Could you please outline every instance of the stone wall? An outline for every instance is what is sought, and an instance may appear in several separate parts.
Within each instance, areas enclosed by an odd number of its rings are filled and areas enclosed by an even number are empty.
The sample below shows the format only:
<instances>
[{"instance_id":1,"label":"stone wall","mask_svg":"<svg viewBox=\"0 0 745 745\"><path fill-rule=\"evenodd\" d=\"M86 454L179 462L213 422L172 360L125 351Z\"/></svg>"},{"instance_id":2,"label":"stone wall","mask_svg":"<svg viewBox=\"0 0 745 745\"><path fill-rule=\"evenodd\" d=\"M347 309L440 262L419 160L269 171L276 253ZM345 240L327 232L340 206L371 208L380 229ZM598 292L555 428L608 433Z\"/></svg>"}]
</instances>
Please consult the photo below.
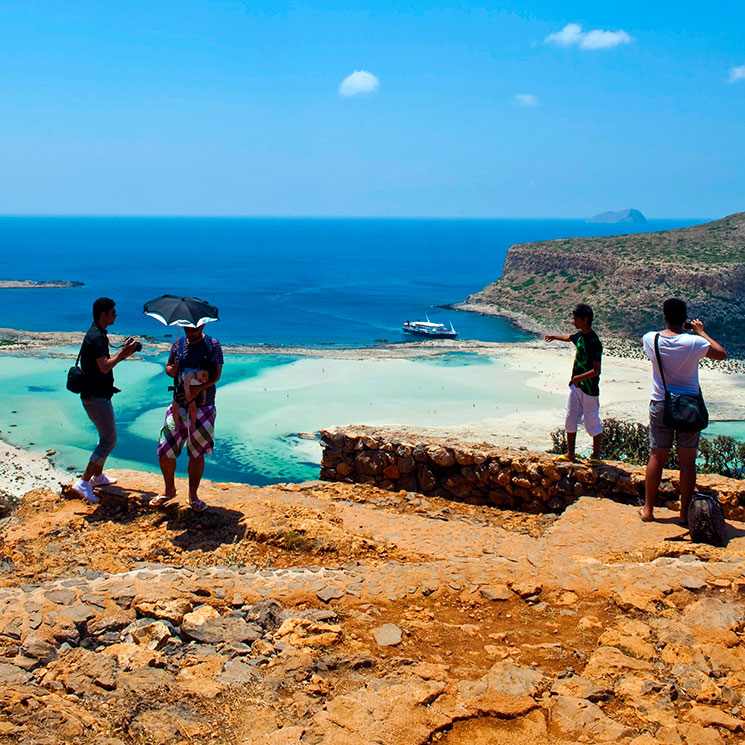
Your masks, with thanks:
<instances>
[{"instance_id":1,"label":"stone wall","mask_svg":"<svg viewBox=\"0 0 745 745\"><path fill-rule=\"evenodd\" d=\"M559 512L579 497L587 495L626 501L644 499L644 468L615 462L593 467L578 463L555 462L552 455L491 446L485 443L472 443L415 435L405 432L364 427L347 427L322 431L323 454L321 476L324 480L371 484L387 490L406 490L478 504L502 506L534 513ZM697 488L718 494L727 518L740 521L745 520L745 482L711 475L700 475ZM660 505L671 505L679 499L678 471L664 471L658 499Z\"/></svg>"}]
</instances>

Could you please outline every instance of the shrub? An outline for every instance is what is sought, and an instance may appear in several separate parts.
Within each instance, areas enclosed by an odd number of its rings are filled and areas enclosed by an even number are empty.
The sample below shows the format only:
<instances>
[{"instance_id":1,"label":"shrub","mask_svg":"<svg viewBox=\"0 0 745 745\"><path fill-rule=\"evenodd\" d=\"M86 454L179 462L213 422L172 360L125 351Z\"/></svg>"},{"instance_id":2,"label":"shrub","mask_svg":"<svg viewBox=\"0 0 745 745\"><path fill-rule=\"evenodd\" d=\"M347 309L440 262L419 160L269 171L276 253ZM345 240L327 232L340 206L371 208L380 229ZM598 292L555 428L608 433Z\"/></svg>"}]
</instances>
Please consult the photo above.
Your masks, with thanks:
<instances>
[{"instance_id":1,"label":"shrub","mask_svg":"<svg viewBox=\"0 0 745 745\"><path fill-rule=\"evenodd\" d=\"M564 429L560 428L556 428L549 433L552 440L552 447L548 451L549 453L562 454L567 453L566 433Z\"/></svg>"},{"instance_id":2,"label":"shrub","mask_svg":"<svg viewBox=\"0 0 745 745\"><path fill-rule=\"evenodd\" d=\"M638 464L646 463L649 457L648 426L639 423L627 422L613 418L603 419L603 433L602 454L604 458Z\"/></svg>"},{"instance_id":3,"label":"shrub","mask_svg":"<svg viewBox=\"0 0 745 745\"><path fill-rule=\"evenodd\" d=\"M638 423L609 418L603 420L603 435L602 458L638 465L645 465L649 459L648 426ZM703 473L714 473L729 477L742 478L745 474L745 443L740 442L729 436L719 435L711 438L701 437L698 458L698 470ZM564 429L558 428L550 432L553 447L547 452L561 454L567 452L566 435ZM672 448L665 467L675 469L680 467L676 448Z\"/></svg>"},{"instance_id":4,"label":"shrub","mask_svg":"<svg viewBox=\"0 0 745 745\"><path fill-rule=\"evenodd\" d=\"M720 435L712 438L701 438L699 457L701 461L701 470L705 472L717 473L725 476L740 477L745 473L745 443L741 443L729 436Z\"/></svg>"}]
</instances>

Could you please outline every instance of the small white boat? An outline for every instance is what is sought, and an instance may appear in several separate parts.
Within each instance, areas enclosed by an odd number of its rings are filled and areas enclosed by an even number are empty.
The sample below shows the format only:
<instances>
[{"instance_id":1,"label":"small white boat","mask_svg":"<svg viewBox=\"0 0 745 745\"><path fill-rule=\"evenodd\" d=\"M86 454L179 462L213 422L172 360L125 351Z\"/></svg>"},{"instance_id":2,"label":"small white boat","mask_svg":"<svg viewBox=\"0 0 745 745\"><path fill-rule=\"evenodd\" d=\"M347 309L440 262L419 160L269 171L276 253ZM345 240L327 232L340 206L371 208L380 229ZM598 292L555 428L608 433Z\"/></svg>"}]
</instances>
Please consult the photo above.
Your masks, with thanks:
<instances>
[{"instance_id":1,"label":"small white boat","mask_svg":"<svg viewBox=\"0 0 745 745\"><path fill-rule=\"evenodd\" d=\"M451 322L449 328L441 323L431 322L426 315L427 320L423 322L418 320L413 322L407 321L403 324L402 329L404 332L433 338L456 338L457 334Z\"/></svg>"}]
</instances>

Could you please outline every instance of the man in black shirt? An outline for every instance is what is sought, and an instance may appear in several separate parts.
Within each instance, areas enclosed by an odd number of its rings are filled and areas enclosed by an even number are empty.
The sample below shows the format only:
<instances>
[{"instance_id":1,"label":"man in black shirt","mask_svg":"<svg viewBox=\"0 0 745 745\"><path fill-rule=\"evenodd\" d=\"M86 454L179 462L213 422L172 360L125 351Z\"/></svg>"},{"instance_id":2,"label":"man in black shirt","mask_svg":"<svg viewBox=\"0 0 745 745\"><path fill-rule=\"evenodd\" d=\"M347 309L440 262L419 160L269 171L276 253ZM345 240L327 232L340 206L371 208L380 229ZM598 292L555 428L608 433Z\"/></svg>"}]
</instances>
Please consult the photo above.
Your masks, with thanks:
<instances>
[{"instance_id":1,"label":"man in black shirt","mask_svg":"<svg viewBox=\"0 0 745 745\"><path fill-rule=\"evenodd\" d=\"M585 428L593 440L593 451L588 463L599 464L602 444L602 425L599 415L599 380L601 369L602 345L597 335L591 328L594 314L590 306L578 303L573 312L573 323L578 332L571 335L548 335L544 337L546 342L555 341L572 342L576 349L566 408L565 426L567 443L567 453L561 460L575 461L576 434L579 422L584 418Z\"/></svg>"},{"instance_id":2,"label":"man in black shirt","mask_svg":"<svg viewBox=\"0 0 745 745\"><path fill-rule=\"evenodd\" d=\"M114 356L110 356L107 329L116 319L115 302L109 298L98 298L93 305L93 322L82 343L80 355L80 365L84 374L81 401L89 417L98 431L99 441L82 476L73 484L72 489L89 502L98 504L99 500L93 491L94 487L115 483L102 471L106 459L116 444L116 427L111 398L117 390L114 386L113 366L132 355L137 350L137 342L130 339Z\"/></svg>"}]
</instances>

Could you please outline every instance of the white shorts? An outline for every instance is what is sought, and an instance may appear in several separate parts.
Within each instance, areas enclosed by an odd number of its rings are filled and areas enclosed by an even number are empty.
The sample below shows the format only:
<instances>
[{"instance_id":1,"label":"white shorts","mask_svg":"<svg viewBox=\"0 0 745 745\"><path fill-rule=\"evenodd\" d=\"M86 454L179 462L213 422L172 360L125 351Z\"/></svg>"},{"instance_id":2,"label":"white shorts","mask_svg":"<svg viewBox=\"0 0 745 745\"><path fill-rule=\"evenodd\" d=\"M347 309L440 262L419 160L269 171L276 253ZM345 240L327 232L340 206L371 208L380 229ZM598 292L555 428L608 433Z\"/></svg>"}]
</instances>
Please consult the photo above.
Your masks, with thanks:
<instances>
[{"instance_id":1,"label":"white shorts","mask_svg":"<svg viewBox=\"0 0 745 745\"><path fill-rule=\"evenodd\" d=\"M571 384L567 399L565 421L565 430L570 433L576 433L580 423L584 419L585 430L592 438L602 433L602 425L599 415L599 396L592 396L585 394L575 386Z\"/></svg>"}]
</instances>

